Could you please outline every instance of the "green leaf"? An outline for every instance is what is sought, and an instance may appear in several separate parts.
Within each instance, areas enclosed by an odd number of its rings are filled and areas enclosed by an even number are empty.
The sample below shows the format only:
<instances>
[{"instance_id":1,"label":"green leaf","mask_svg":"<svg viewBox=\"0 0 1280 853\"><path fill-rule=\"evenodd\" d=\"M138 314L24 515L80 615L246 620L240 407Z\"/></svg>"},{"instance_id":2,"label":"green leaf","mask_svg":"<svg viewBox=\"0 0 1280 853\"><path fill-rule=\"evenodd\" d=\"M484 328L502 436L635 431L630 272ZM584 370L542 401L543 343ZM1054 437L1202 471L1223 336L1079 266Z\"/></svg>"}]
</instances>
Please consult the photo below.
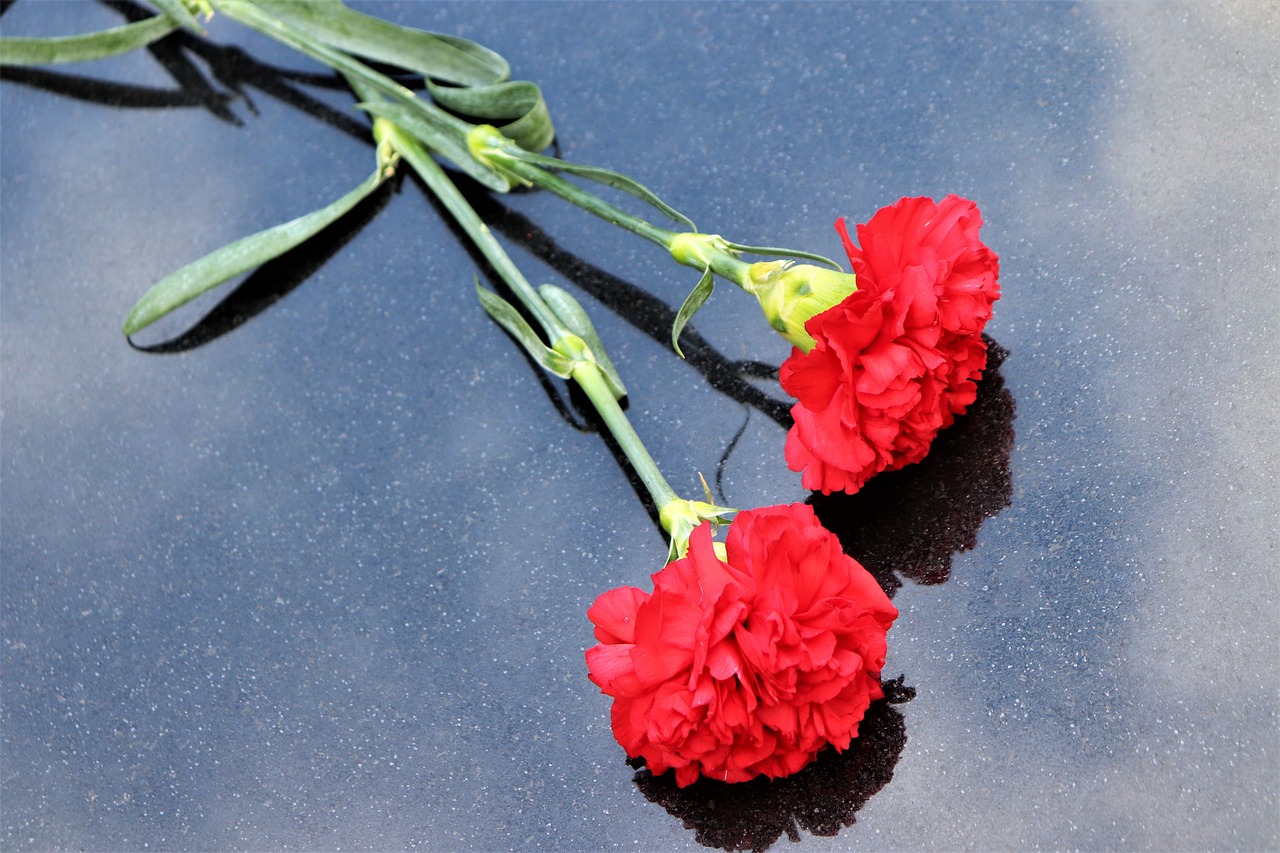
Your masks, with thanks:
<instances>
[{"instance_id":1,"label":"green leaf","mask_svg":"<svg viewBox=\"0 0 1280 853\"><path fill-rule=\"evenodd\" d=\"M339 0L259 0L258 7L294 30L329 47L422 74L427 79L429 90L439 103L460 114L485 120L512 119L504 128L508 135L529 150L540 150L548 146L555 136L548 109L536 84L525 81L508 83L509 65L499 54L466 39L405 27L349 9ZM433 80L456 85L443 87Z\"/></svg>"},{"instance_id":2,"label":"green leaf","mask_svg":"<svg viewBox=\"0 0 1280 853\"><path fill-rule=\"evenodd\" d=\"M783 248L771 247L754 247L733 243L727 243L728 248L736 252L761 256L768 256L799 259L815 261L831 267L838 271L843 271L843 267L837 262L821 255Z\"/></svg>"},{"instance_id":3,"label":"green leaf","mask_svg":"<svg viewBox=\"0 0 1280 853\"><path fill-rule=\"evenodd\" d=\"M484 86L462 87L449 87L428 83L428 90L439 104L457 113L487 121L509 119L513 120L499 127L502 134L527 151L539 151L549 146L554 139L555 131L540 89L536 84L526 81L513 81Z\"/></svg>"},{"instance_id":4,"label":"green leaf","mask_svg":"<svg viewBox=\"0 0 1280 853\"><path fill-rule=\"evenodd\" d=\"M712 294L714 287L714 276L709 266L704 272L698 284L689 294L679 310L672 329L672 345L677 354L684 358L678 342L680 335L685 327L694 315L705 303Z\"/></svg>"},{"instance_id":5,"label":"green leaf","mask_svg":"<svg viewBox=\"0 0 1280 853\"><path fill-rule=\"evenodd\" d=\"M201 27L195 15L183 0L147 0L153 5L183 27L196 34L202 36L207 34L203 27Z\"/></svg>"},{"instance_id":6,"label":"green leaf","mask_svg":"<svg viewBox=\"0 0 1280 853\"><path fill-rule=\"evenodd\" d=\"M347 213L381 183L385 172L380 168L353 190L321 209L233 242L170 274L153 285L134 306L124 323L123 332L126 336L133 334L201 294L234 277L255 268L301 244Z\"/></svg>"},{"instance_id":7,"label":"green leaf","mask_svg":"<svg viewBox=\"0 0 1280 853\"><path fill-rule=\"evenodd\" d=\"M399 67L432 78L466 86L482 86L507 80L510 66L500 55L476 43L459 37L438 34L400 25L350 9L339 0L258 0L257 5L271 15L329 46L379 62Z\"/></svg>"},{"instance_id":8,"label":"green leaf","mask_svg":"<svg viewBox=\"0 0 1280 853\"><path fill-rule=\"evenodd\" d=\"M599 367L611 394L617 400L621 400L627 392L619 374L606 352L602 342L587 313L573 296L561 288L548 284L538 287L538 293L546 304L556 316L567 328L586 342Z\"/></svg>"},{"instance_id":9,"label":"green leaf","mask_svg":"<svg viewBox=\"0 0 1280 853\"><path fill-rule=\"evenodd\" d=\"M464 138L460 138L428 111L415 108L403 103L381 102L362 102L356 106L374 116L387 119L418 140L429 149L447 158L468 175L490 189L499 192L508 192L512 186L507 179L486 165L475 159L468 148Z\"/></svg>"},{"instance_id":10,"label":"green leaf","mask_svg":"<svg viewBox=\"0 0 1280 853\"><path fill-rule=\"evenodd\" d=\"M82 35L42 38L18 37L0 37L0 65L43 65L96 60L128 52L145 46L165 36L178 27L177 23L166 15L158 15L144 20L109 29Z\"/></svg>"},{"instance_id":11,"label":"green leaf","mask_svg":"<svg viewBox=\"0 0 1280 853\"><path fill-rule=\"evenodd\" d=\"M625 192L651 205L673 220L696 232L697 228L691 220L664 202L654 193L642 184L627 175L599 167L577 164L527 151L517 152L508 150L504 152L526 162L546 168L566 172Z\"/></svg>"},{"instance_id":12,"label":"green leaf","mask_svg":"<svg viewBox=\"0 0 1280 853\"><path fill-rule=\"evenodd\" d=\"M476 282L476 291L483 309L518 342L540 366L552 373L563 378L568 378L572 372L574 361L546 346L522 315L506 300L481 286L477 277Z\"/></svg>"},{"instance_id":13,"label":"green leaf","mask_svg":"<svg viewBox=\"0 0 1280 853\"><path fill-rule=\"evenodd\" d=\"M420 98L402 85L341 50L282 19L271 15L258 5L247 0L219 0L218 8L226 15L317 60L351 79L361 80L392 101L386 105L370 99L359 105L370 113L404 127L435 153L450 159L458 167L490 189L504 193L511 188L507 179L472 156L466 142L466 136L471 124Z\"/></svg>"},{"instance_id":14,"label":"green leaf","mask_svg":"<svg viewBox=\"0 0 1280 853\"><path fill-rule=\"evenodd\" d=\"M536 93L536 103L531 102L530 106L520 117L501 126L501 131L523 148L530 151L539 151L551 145L555 138L555 129L547 106L542 97L540 89L534 84L527 83ZM514 85L523 86L524 82L518 82Z\"/></svg>"}]
</instances>

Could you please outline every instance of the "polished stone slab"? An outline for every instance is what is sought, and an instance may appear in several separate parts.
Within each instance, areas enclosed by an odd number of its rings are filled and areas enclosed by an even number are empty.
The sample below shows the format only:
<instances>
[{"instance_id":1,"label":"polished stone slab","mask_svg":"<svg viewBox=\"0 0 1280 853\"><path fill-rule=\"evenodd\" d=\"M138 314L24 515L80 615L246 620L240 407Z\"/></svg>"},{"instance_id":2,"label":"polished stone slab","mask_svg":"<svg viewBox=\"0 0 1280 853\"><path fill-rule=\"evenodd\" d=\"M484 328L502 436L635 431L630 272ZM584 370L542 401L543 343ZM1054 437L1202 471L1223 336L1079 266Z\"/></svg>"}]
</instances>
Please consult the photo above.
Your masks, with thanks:
<instances>
[{"instance_id":1,"label":"polished stone slab","mask_svg":"<svg viewBox=\"0 0 1280 853\"><path fill-rule=\"evenodd\" d=\"M674 787L626 765L581 655L593 639L584 611L599 592L656 572L665 547L628 474L564 385L542 378L476 304L471 282L481 267L412 179L385 190L304 253L206 297L128 346L117 330L131 303L159 276L232 239L318 207L366 176L372 152L352 100L309 62L218 17L206 46L180 34L150 52L54 70L6 71L0 87L0 688L0 831L4 849L760 849L797 840L804 849L1273 849L1279 846L1278 671L1277 254L1280 16L1274 3L734 4L367 4L385 18L486 43L545 89L564 158L626 170L707 228L742 242L839 252L833 219L860 221L903 195L961 193L981 204L1004 289L988 334L1003 356L968 414L921 467L879 478L856 497L814 498L782 462L787 402L774 384L741 373L744 361L777 365L789 353L744 297L721 288L694 324L683 363L665 345L670 320L696 278L646 245L541 193L472 198L535 282L554 281L582 296L630 387L629 414L672 483L695 496L702 471L736 507L806 500L883 582L902 614L889 636L890 700L875 706L856 748L776 785ZM0 18L4 35L80 32L121 22L109 5L20 1Z\"/></svg>"}]
</instances>

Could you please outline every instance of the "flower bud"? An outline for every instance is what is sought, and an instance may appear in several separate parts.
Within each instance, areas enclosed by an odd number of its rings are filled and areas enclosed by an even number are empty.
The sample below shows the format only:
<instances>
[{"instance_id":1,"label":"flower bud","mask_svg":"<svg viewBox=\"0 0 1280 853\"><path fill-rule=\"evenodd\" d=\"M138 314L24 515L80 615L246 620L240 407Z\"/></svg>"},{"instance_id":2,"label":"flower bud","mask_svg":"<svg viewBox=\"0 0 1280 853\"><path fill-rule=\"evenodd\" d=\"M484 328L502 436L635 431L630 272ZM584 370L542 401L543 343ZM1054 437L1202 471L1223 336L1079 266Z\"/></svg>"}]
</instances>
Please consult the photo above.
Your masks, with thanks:
<instances>
[{"instance_id":1,"label":"flower bud","mask_svg":"<svg viewBox=\"0 0 1280 853\"><path fill-rule=\"evenodd\" d=\"M747 281L743 286L757 298L770 325L795 346L807 353L815 346L814 340L804 327L810 318L839 304L857 289L855 275L809 264L793 264L790 260L753 263L749 268Z\"/></svg>"}]
</instances>

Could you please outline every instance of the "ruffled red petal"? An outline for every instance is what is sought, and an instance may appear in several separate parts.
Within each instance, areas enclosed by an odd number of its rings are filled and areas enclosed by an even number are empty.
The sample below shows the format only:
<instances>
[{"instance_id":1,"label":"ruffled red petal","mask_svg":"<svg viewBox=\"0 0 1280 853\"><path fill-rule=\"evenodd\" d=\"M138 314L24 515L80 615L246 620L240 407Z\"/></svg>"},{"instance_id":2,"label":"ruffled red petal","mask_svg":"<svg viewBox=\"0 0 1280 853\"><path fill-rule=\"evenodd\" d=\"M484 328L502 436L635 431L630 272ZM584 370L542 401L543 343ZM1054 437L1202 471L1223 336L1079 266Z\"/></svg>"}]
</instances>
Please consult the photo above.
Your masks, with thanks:
<instances>
[{"instance_id":1,"label":"ruffled red petal","mask_svg":"<svg viewBox=\"0 0 1280 853\"><path fill-rule=\"evenodd\" d=\"M653 595L623 589L603 594L590 611L602 642L586 652L591 680L615 700L611 714L614 734L631 757L642 757L655 774L673 768L682 787L703 776L732 782L791 774L810 762L827 743L846 749L869 703L881 695L879 680L885 652L885 634L898 613L873 578L841 549L838 540L821 526L809 505L795 504L740 512L732 523L725 541L726 561L715 555L709 524L698 528L690 538L688 554L655 574Z\"/></svg>"},{"instance_id":2,"label":"ruffled red petal","mask_svg":"<svg viewBox=\"0 0 1280 853\"><path fill-rule=\"evenodd\" d=\"M858 243L852 241L842 218L835 223L858 280L858 290L836 306L811 318L805 326L816 342L808 354L796 349L779 370L783 388L797 400L791 412L795 423L787 438L786 459L791 469L801 471L805 489L854 492L877 472L899 468L924 458L936 434L972 403L986 356L981 333L999 296L997 256L978 239L983 217L973 202L951 195L936 203L927 198L906 198L876 213L869 222L856 228Z\"/></svg>"}]
</instances>

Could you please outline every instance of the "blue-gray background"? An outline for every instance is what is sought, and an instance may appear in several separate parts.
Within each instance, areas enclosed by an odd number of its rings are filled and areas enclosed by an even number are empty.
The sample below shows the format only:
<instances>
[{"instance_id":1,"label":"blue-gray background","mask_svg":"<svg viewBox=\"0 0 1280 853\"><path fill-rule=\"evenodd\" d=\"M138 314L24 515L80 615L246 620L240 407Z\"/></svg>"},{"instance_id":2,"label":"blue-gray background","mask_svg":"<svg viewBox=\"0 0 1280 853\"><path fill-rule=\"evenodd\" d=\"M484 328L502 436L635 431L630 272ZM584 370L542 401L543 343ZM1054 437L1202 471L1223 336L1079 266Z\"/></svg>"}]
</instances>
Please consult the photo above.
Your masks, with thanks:
<instances>
[{"instance_id":1,"label":"blue-gray background","mask_svg":"<svg viewBox=\"0 0 1280 853\"><path fill-rule=\"evenodd\" d=\"M371 157L345 93L294 83L334 112L291 104L232 74L181 46L61 69L70 78L11 71L0 87L2 582L0 841L5 849L681 849L736 838L757 848L790 833L806 848L1274 848L1280 844L1277 626L1280 277L1277 272L1280 5L1206 4L367 4L385 18L486 43L545 89L566 158L628 171L708 228L738 241L839 253L833 218L860 220L903 195L962 193L982 205L986 240L1001 256L1003 295L988 333L1010 353L998 373L1016 406L1015 441L976 469L1007 472L1011 500L941 575L902 580L886 676L904 675L916 698L881 712L863 757L830 771L824 795L764 794L745 828L705 802L647 797L608 731L607 702L585 678L586 607L599 592L656 571L664 546L624 470L578 414L560 384L545 383L474 303L475 261L411 180L380 197L369 223L300 285L264 284L269 308L202 346L162 355L131 350L117 330L132 301L159 276L232 239L321 206L367 175ZM743 295L719 291L695 323L705 357L682 364L664 347L632 285L676 307L697 278L647 245L542 194L518 194L485 208L532 278L578 288L628 382L632 419L670 480L690 497L718 468L725 501L744 507L809 498L781 461L784 428L706 381L735 359L778 363L788 354ZM83 32L122 21L106 5L20 0L0 20L5 35ZM305 60L218 17L209 38L278 68L319 72ZM139 342L179 338L235 286L196 304ZM836 502L828 523L856 527L875 507ZM817 835L792 800L836 817ZM176 54L205 82L175 82Z\"/></svg>"}]
</instances>

